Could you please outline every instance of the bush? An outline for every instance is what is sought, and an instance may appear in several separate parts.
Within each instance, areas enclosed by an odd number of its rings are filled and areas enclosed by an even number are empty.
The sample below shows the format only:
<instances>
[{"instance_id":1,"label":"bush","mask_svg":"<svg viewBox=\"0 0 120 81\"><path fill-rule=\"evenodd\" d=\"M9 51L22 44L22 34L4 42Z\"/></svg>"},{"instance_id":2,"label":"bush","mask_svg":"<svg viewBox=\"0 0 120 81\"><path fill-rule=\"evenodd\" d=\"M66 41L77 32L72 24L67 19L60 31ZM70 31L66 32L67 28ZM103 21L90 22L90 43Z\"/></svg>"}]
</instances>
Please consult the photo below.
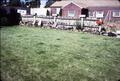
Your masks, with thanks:
<instances>
[{"instance_id":1,"label":"bush","mask_svg":"<svg viewBox=\"0 0 120 81\"><path fill-rule=\"evenodd\" d=\"M49 16L50 16L50 13L48 9L46 15Z\"/></svg>"},{"instance_id":2,"label":"bush","mask_svg":"<svg viewBox=\"0 0 120 81\"><path fill-rule=\"evenodd\" d=\"M82 27L80 22L76 22L76 28L79 32L80 29L81 31L85 28Z\"/></svg>"},{"instance_id":3,"label":"bush","mask_svg":"<svg viewBox=\"0 0 120 81\"><path fill-rule=\"evenodd\" d=\"M8 24L7 11L5 8L0 7L0 25L3 25L4 26Z\"/></svg>"},{"instance_id":4,"label":"bush","mask_svg":"<svg viewBox=\"0 0 120 81\"><path fill-rule=\"evenodd\" d=\"M7 8L1 7L0 10L0 26L6 26L19 25L19 23L22 19L20 14L16 12L18 11L14 8ZM9 12L10 13L7 12L8 10Z\"/></svg>"},{"instance_id":5,"label":"bush","mask_svg":"<svg viewBox=\"0 0 120 81\"><path fill-rule=\"evenodd\" d=\"M8 24L8 18L6 17L1 17L0 20L0 25L3 26L9 25Z\"/></svg>"}]
</instances>

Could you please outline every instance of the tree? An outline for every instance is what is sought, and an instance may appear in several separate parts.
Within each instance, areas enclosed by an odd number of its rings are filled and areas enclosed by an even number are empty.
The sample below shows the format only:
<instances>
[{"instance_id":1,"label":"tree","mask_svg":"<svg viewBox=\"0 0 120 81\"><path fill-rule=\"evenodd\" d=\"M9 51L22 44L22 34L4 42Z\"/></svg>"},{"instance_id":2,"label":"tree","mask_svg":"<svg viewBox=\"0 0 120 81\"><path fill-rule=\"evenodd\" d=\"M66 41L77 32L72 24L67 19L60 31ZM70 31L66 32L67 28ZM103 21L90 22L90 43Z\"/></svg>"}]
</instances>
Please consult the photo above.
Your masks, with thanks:
<instances>
[{"instance_id":1,"label":"tree","mask_svg":"<svg viewBox=\"0 0 120 81\"><path fill-rule=\"evenodd\" d=\"M0 6L2 6L3 2L3 0L0 1Z\"/></svg>"},{"instance_id":2,"label":"tree","mask_svg":"<svg viewBox=\"0 0 120 81\"><path fill-rule=\"evenodd\" d=\"M56 1L54 0L49 0L46 2L46 6L44 7L49 7Z\"/></svg>"},{"instance_id":3,"label":"tree","mask_svg":"<svg viewBox=\"0 0 120 81\"><path fill-rule=\"evenodd\" d=\"M22 1L21 3L21 7L26 7L25 2Z\"/></svg>"},{"instance_id":4,"label":"tree","mask_svg":"<svg viewBox=\"0 0 120 81\"><path fill-rule=\"evenodd\" d=\"M17 10L14 8L12 8L0 7L0 26L7 26L14 25L18 25L22 18L21 17L20 13L17 13ZM6 12L9 10L9 13Z\"/></svg>"},{"instance_id":5,"label":"tree","mask_svg":"<svg viewBox=\"0 0 120 81\"><path fill-rule=\"evenodd\" d=\"M31 1L30 2L30 7L34 8L39 7L40 7L40 0L33 0Z\"/></svg>"},{"instance_id":6,"label":"tree","mask_svg":"<svg viewBox=\"0 0 120 81\"><path fill-rule=\"evenodd\" d=\"M4 25L8 24L7 11L4 7L0 7L0 26L3 26L1 25L6 26Z\"/></svg>"},{"instance_id":7,"label":"tree","mask_svg":"<svg viewBox=\"0 0 120 81\"><path fill-rule=\"evenodd\" d=\"M5 5L3 4L7 4L7 0L1 0L0 2L0 6Z\"/></svg>"},{"instance_id":8,"label":"tree","mask_svg":"<svg viewBox=\"0 0 120 81\"><path fill-rule=\"evenodd\" d=\"M17 7L22 5L21 4L20 0L10 0L9 3L10 7L11 6Z\"/></svg>"},{"instance_id":9,"label":"tree","mask_svg":"<svg viewBox=\"0 0 120 81\"><path fill-rule=\"evenodd\" d=\"M50 16L50 13L48 9L46 15L49 16Z\"/></svg>"}]
</instances>

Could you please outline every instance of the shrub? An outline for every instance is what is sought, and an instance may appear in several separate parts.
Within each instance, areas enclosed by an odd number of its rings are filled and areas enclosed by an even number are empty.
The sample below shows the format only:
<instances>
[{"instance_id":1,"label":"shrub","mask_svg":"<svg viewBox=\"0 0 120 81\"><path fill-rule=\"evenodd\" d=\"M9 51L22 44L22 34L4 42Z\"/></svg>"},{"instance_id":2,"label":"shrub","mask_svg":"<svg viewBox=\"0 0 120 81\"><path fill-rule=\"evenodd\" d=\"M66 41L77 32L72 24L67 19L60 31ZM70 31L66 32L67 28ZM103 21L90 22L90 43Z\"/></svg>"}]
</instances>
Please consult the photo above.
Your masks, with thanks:
<instances>
[{"instance_id":1,"label":"shrub","mask_svg":"<svg viewBox=\"0 0 120 81\"><path fill-rule=\"evenodd\" d=\"M50 13L48 9L46 15L49 16L50 16Z\"/></svg>"},{"instance_id":2,"label":"shrub","mask_svg":"<svg viewBox=\"0 0 120 81\"><path fill-rule=\"evenodd\" d=\"M4 26L15 25L19 25L19 23L22 19L20 14L16 12L18 11L14 8L6 8L2 7L1 9L0 7L0 26ZM9 10L9 14L8 12Z\"/></svg>"},{"instance_id":3,"label":"shrub","mask_svg":"<svg viewBox=\"0 0 120 81\"><path fill-rule=\"evenodd\" d=\"M85 28L82 27L80 22L76 22L76 28L79 32L80 29L81 31Z\"/></svg>"},{"instance_id":4,"label":"shrub","mask_svg":"<svg viewBox=\"0 0 120 81\"><path fill-rule=\"evenodd\" d=\"M3 26L9 25L8 24L8 18L6 17L1 17L0 20L0 25Z\"/></svg>"},{"instance_id":5,"label":"shrub","mask_svg":"<svg viewBox=\"0 0 120 81\"><path fill-rule=\"evenodd\" d=\"M0 8L0 25L3 25L4 26L8 24L7 12L5 8L1 7Z\"/></svg>"}]
</instances>

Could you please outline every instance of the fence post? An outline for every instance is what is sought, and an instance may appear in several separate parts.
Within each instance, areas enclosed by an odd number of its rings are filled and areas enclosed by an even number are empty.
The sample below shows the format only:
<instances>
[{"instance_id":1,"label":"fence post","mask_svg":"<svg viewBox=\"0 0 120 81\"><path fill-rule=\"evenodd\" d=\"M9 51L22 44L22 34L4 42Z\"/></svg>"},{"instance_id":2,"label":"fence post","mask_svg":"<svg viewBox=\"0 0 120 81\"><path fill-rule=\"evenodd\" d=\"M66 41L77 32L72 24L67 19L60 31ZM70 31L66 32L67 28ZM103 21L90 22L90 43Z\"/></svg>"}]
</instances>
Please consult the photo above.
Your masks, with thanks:
<instances>
[{"instance_id":1,"label":"fence post","mask_svg":"<svg viewBox=\"0 0 120 81\"><path fill-rule=\"evenodd\" d=\"M56 16L54 16L54 23L56 23Z\"/></svg>"},{"instance_id":2,"label":"fence post","mask_svg":"<svg viewBox=\"0 0 120 81\"><path fill-rule=\"evenodd\" d=\"M56 27L57 23L57 14L55 14L54 17L54 27Z\"/></svg>"},{"instance_id":3,"label":"fence post","mask_svg":"<svg viewBox=\"0 0 120 81\"><path fill-rule=\"evenodd\" d=\"M34 23L36 19L36 18L34 15L33 20Z\"/></svg>"},{"instance_id":4,"label":"fence post","mask_svg":"<svg viewBox=\"0 0 120 81\"><path fill-rule=\"evenodd\" d=\"M84 20L82 16L81 18L81 27L85 26L84 25Z\"/></svg>"},{"instance_id":5,"label":"fence post","mask_svg":"<svg viewBox=\"0 0 120 81\"><path fill-rule=\"evenodd\" d=\"M81 23L81 27L85 26L84 25L84 18L87 16L83 15L80 15Z\"/></svg>"},{"instance_id":6,"label":"fence post","mask_svg":"<svg viewBox=\"0 0 120 81\"><path fill-rule=\"evenodd\" d=\"M37 14L36 12L34 16L33 14L34 18L33 16L33 21L35 24Z\"/></svg>"}]
</instances>

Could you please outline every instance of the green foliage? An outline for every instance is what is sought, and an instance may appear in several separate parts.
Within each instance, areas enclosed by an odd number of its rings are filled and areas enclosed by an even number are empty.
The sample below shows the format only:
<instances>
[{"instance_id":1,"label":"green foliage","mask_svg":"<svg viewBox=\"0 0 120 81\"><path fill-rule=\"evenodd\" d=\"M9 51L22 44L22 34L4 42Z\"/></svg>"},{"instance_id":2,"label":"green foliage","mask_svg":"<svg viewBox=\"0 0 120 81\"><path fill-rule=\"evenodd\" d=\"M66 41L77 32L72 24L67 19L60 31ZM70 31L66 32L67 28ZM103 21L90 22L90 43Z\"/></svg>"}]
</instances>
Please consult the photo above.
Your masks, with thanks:
<instances>
[{"instance_id":1,"label":"green foliage","mask_svg":"<svg viewBox=\"0 0 120 81\"><path fill-rule=\"evenodd\" d=\"M0 20L0 27L1 25L4 26L7 24L8 24L8 18L6 17L1 17Z\"/></svg>"},{"instance_id":2,"label":"green foliage","mask_svg":"<svg viewBox=\"0 0 120 81\"><path fill-rule=\"evenodd\" d=\"M4 6L2 5L7 4L7 0L0 0L0 6Z\"/></svg>"},{"instance_id":3,"label":"green foliage","mask_svg":"<svg viewBox=\"0 0 120 81\"><path fill-rule=\"evenodd\" d=\"M54 0L48 0L46 3L45 7L49 7L56 1Z\"/></svg>"},{"instance_id":4,"label":"green foliage","mask_svg":"<svg viewBox=\"0 0 120 81\"><path fill-rule=\"evenodd\" d=\"M81 24L78 20L75 24L76 26L76 28L77 30L81 30L82 29Z\"/></svg>"},{"instance_id":5,"label":"green foliage","mask_svg":"<svg viewBox=\"0 0 120 81\"><path fill-rule=\"evenodd\" d=\"M9 5L11 6L15 6L16 7L21 6L21 4L20 0L10 0Z\"/></svg>"},{"instance_id":6,"label":"green foliage","mask_svg":"<svg viewBox=\"0 0 120 81\"><path fill-rule=\"evenodd\" d=\"M11 8L7 9L5 7L1 7L0 10L1 11L0 16L0 26L7 26L14 25L18 25L21 20L21 16L18 12L17 14L17 10L15 8ZM9 10L9 13L6 12Z\"/></svg>"},{"instance_id":7,"label":"green foliage","mask_svg":"<svg viewBox=\"0 0 120 81\"><path fill-rule=\"evenodd\" d=\"M62 9L60 9L59 16L62 16Z\"/></svg>"},{"instance_id":8,"label":"green foliage","mask_svg":"<svg viewBox=\"0 0 120 81\"><path fill-rule=\"evenodd\" d=\"M31 1L30 2L30 7L34 8L39 7L40 7L40 0L33 0Z\"/></svg>"},{"instance_id":9,"label":"green foliage","mask_svg":"<svg viewBox=\"0 0 120 81\"><path fill-rule=\"evenodd\" d=\"M50 13L48 9L46 15L49 16L50 16Z\"/></svg>"},{"instance_id":10,"label":"green foliage","mask_svg":"<svg viewBox=\"0 0 120 81\"><path fill-rule=\"evenodd\" d=\"M98 36L85 33L58 30L46 29L33 28L23 27L5 27L7 28L2 28L0 29L1 35L1 45L0 49L1 49L0 59L1 69L0 68L1 76L3 81L117 81L120 77L120 47L120 39L115 38L111 38L102 36Z\"/></svg>"}]
</instances>

